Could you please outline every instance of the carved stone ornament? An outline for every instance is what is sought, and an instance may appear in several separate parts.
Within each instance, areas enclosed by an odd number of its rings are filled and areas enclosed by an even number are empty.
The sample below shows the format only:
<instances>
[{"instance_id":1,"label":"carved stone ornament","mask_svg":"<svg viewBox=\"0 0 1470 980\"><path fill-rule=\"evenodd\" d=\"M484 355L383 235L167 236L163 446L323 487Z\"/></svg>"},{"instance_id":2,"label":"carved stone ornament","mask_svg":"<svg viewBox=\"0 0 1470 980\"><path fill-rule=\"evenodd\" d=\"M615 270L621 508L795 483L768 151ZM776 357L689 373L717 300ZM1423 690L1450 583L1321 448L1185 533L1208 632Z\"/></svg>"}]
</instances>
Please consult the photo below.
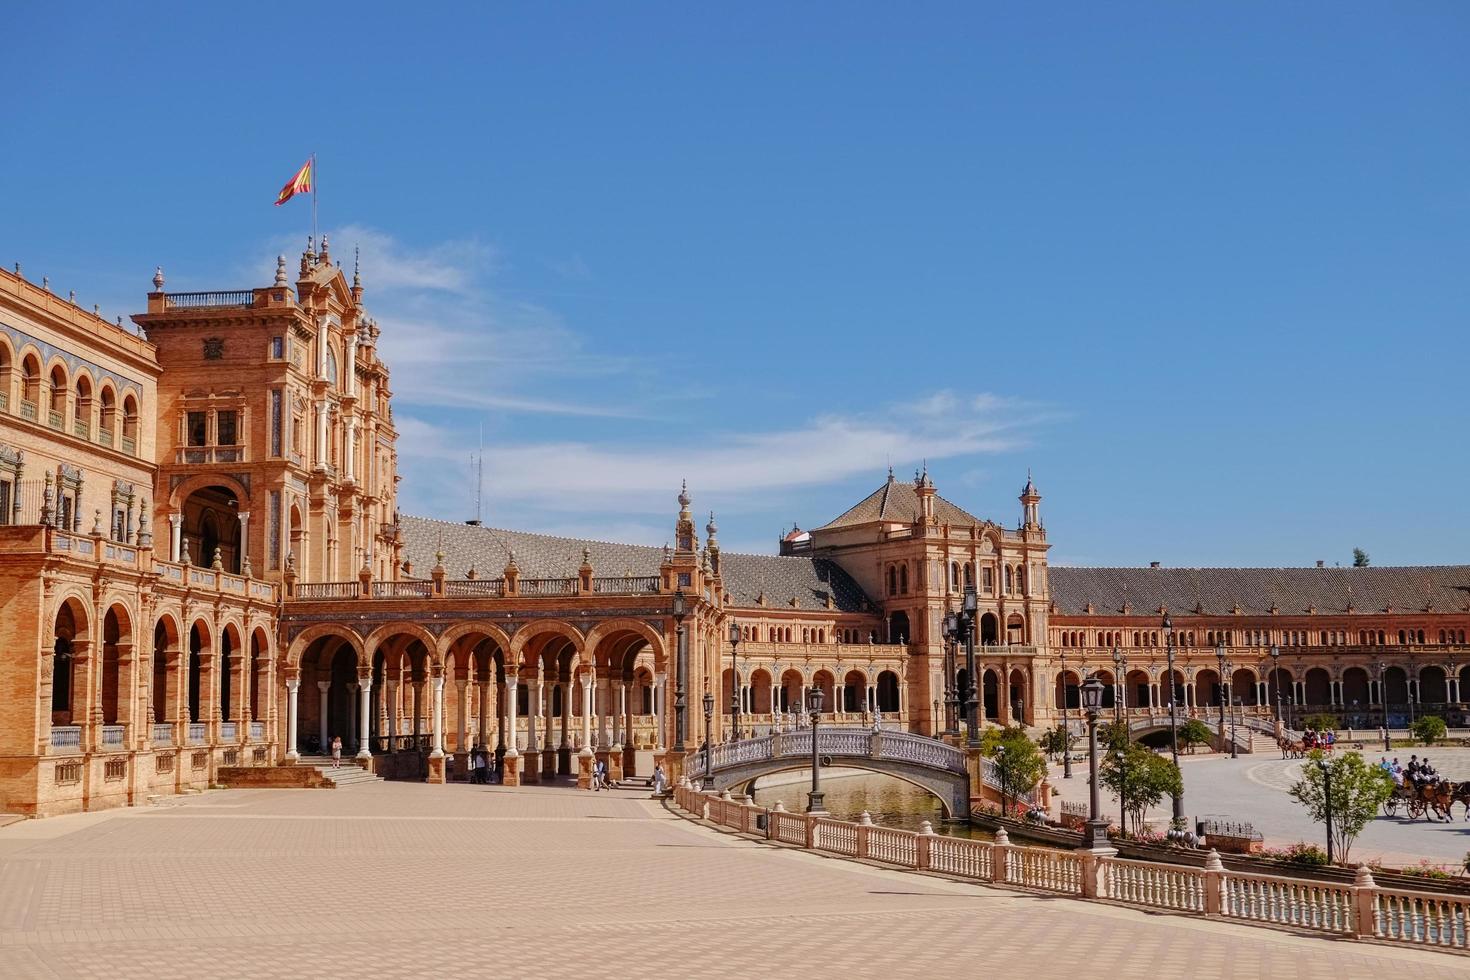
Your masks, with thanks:
<instances>
[{"instance_id":1,"label":"carved stone ornament","mask_svg":"<svg viewBox=\"0 0 1470 980\"><path fill-rule=\"evenodd\" d=\"M224 355L224 339L217 336L203 339L203 357L207 360L221 359Z\"/></svg>"}]
</instances>

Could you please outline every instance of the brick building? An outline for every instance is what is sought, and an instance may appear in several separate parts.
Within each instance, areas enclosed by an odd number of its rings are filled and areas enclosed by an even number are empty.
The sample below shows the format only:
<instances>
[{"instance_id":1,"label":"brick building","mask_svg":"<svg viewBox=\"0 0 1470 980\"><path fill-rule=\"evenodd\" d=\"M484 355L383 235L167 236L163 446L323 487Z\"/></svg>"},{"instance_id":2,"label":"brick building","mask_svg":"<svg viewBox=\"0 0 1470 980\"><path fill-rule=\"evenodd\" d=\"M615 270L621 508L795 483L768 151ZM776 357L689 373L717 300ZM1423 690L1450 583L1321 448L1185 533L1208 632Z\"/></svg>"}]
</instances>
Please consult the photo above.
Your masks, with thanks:
<instances>
[{"instance_id":1,"label":"brick building","mask_svg":"<svg viewBox=\"0 0 1470 980\"><path fill-rule=\"evenodd\" d=\"M986 720L1051 725L1093 671L1142 735L1164 723L1168 702L1213 724L1226 702L1241 723L1268 727L1273 711L1331 711L1348 725L1400 724L1429 708L1462 723L1461 680L1470 679L1470 567L1353 569L1094 569L1050 567L1037 487L1027 478L1014 527L979 517L940 496L927 472L886 480L854 507L807 532L793 527L770 556L724 553L712 514L699 534L687 488L678 494L666 550L400 516L390 378L356 272L349 281L323 243L302 253L293 283L281 258L272 284L234 292L166 293L161 269L136 323L147 339L7 272L0 279L0 810L42 814L121 804L211 783L220 767L300 763L337 735L364 765L397 778L451 778L475 744L503 755L510 780L533 781L585 773L599 756L616 772L637 772L705 741L802 724L797 707L817 687L830 721L940 733L953 727L967 677L940 624L969 586L977 592L976 695Z\"/></svg>"}]
</instances>

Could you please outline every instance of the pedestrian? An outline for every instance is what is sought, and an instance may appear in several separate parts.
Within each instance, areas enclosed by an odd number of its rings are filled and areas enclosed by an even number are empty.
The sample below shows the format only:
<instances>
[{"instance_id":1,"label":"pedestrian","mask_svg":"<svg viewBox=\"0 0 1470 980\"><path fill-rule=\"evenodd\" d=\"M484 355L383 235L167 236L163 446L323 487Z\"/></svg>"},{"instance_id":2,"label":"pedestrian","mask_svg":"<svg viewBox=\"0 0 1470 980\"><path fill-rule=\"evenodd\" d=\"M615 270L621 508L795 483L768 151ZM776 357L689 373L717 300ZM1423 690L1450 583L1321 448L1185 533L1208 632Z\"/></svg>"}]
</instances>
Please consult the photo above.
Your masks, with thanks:
<instances>
[{"instance_id":1,"label":"pedestrian","mask_svg":"<svg viewBox=\"0 0 1470 980\"><path fill-rule=\"evenodd\" d=\"M341 754L342 750L342 741L340 737L334 735L330 744L331 750L332 764L331 768L336 769L340 767Z\"/></svg>"},{"instance_id":2,"label":"pedestrian","mask_svg":"<svg viewBox=\"0 0 1470 980\"><path fill-rule=\"evenodd\" d=\"M661 763L656 763L655 769L653 775L653 787L655 795L661 795L665 792L666 784L666 775Z\"/></svg>"},{"instance_id":3,"label":"pedestrian","mask_svg":"<svg viewBox=\"0 0 1470 980\"><path fill-rule=\"evenodd\" d=\"M467 779L470 784L475 784L478 780L479 758L479 752L477 747L467 755Z\"/></svg>"}]
</instances>

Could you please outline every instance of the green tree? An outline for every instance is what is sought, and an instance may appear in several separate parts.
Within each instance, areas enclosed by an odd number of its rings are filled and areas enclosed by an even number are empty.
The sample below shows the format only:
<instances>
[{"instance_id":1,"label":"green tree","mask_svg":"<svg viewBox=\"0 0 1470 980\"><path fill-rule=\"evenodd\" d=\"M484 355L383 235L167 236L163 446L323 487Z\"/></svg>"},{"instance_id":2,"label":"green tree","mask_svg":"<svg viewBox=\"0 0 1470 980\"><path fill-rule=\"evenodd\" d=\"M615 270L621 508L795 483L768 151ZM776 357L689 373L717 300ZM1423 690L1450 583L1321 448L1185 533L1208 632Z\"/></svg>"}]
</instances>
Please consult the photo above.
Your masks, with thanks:
<instances>
[{"instance_id":1,"label":"green tree","mask_svg":"<svg viewBox=\"0 0 1470 980\"><path fill-rule=\"evenodd\" d=\"M1329 809L1332 815L1332 838L1338 862L1346 862L1352 844L1393 792L1394 784L1389 774L1377 766L1366 763L1359 752L1346 752L1329 761L1321 750L1313 750L1302 770L1302 776L1291 788L1290 795L1304 806L1312 820L1325 824ZM1331 794L1329 799L1326 789L1326 774L1330 774Z\"/></svg>"},{"instance_id":2,"label":"green tree","mask_svg":"<svg viewBox=\"0 0 1470 980\"><path fill-rule=\"evenodd\" d=\"M1100 784L1118 797L1121 793L1127 812L1131 816L1135 835L1141 831L1148 810L1157 805L1166 797L1183 792L1182 776L1172 761L1134 742L1124 750L1111 751L1104 759L1099 771Z\"/></svg>"},{"instance_id":3,"label":"green tree","mask_svg":"<svg viewBox=\"0 0 1470 980\"><path fill-rule=\"evenodd\" d=\"M1370 567L1370 557L1363 549L1355 547L1353 550L1353 567L1358 568Z\"/></svg>"},{"instance_id":4,"label":"green tree","mask_svg":"<svg viewBox=\"0 0 1470 980\"><path fill-rule=\"evenodd\" d=\"M1124 749L1130 742L1129 731L1126 723L1113 721L1099 726L1098 731L1098 738L1100 750L1110 752Z\"/></svg>"},{"instance_id":5,"label":"green tree","mask_svg":"<svg viewBox=\"0 0 1470 980\"><path fill-rule=\"evenodd\" d=\"M1003 789L1003 795L1010 797L1027 793L1037 786L1047 772L1046 758L1022 727L1013 726L1003 729L993 729L999 733L988 750L982 739L982 752L994 760Z\"/></svg>"},{"instance_id":6,"label":"green tree","mask_svg":"<svg viewBox=\"0 0 1470 980\"><path fill-rule=\"evenodd\" d=\"M1198 719L1189 719L1177 729L1180 745L1185 747L1191 754L1197 745L1208 745L1213 739L1213 734L1210 728L1202 721Z\"/></svg>"},{"instance_id":7,"label":"green tree","mask_svg":"<svg viewBox=\"0 0 1470 980\"><path fill-rule=\"evenodd\" d=\"M1447 734L1447 724L1442 718L1432 715L1426 715L1417 719L1411 727L1412 734L1426 746L1431 745L1444 738Z\"/></svg>"},{"instance_id":8,"label":"green tree","mask_svg":"<svg viewBox=\"0 0 1470 980\"><path fill-rule=\"evenodd\" d=\"M1317 713L1304 718L1300 723L1304 728L1308 728L1318 731L1336 730L1338 726L1338 719L1335 715L1324 713Z\"/></svg>"},{"instance_id":9,"label":"green tree","mask_svg":"<svg viewBox=\"0 0 1470 980\"><path fill-rule=\"evenodd\" d=\"M1058 758L1066 751L1075 747L1079 741L1079 737L1066 731L1063 726L1059 725L1055 728L1048 729L1042 734L1039 743L1043 752L1054 758Z\"/></svg>"}]
</instances>

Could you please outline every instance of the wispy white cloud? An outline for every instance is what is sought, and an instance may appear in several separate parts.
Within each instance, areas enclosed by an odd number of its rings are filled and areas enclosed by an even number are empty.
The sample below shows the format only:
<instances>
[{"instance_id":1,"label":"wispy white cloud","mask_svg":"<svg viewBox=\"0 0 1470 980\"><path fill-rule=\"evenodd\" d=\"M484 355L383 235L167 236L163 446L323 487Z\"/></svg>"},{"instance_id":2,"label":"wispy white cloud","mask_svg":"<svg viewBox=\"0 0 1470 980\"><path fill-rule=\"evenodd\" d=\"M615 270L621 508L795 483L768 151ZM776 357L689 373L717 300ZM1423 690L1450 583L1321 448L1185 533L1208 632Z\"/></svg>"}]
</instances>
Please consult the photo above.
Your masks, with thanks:
<instances>
[{"instance_id":1,"label":"wispy white cloud","mask_svg":"<svg viewBox=\"0 0 1470 980\"><path fill-rule=\"evenodd\" d=\"M902 469L930 461L1002 452L1018 448L1044 414L1042 407L1005 400L937 392L916 403L889 406L873 414L826 414L795 426L764 431L702 434L694 446L683 441L656 445L565 440L515 443L499 440L485 451L485 493L501 507L551 514L559 512L646 514L667 512L671 493L686 478L704 502L740 509L777 491L832 484L864 473L880 474L889 463ZM463 439L420 418L401 418L401 457L442 471L467 461Z\"/></svg>"}]
</instances>

